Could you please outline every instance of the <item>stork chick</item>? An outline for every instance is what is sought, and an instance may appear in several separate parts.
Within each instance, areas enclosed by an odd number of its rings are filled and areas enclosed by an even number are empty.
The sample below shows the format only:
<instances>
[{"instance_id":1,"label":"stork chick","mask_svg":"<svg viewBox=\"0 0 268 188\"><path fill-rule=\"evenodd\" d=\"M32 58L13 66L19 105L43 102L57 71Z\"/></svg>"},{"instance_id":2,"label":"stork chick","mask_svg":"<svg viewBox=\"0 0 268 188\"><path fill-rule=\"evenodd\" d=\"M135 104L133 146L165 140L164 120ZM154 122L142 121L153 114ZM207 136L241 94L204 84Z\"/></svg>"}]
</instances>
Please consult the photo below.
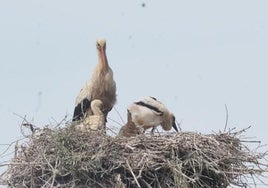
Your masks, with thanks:
<instances>
[{"instance_id":1,"label":"stork chick","mask_svg":"<svg viewBox=\"0 0 268 188\"><path fill-rule=\"evenodd\" d=\"M103 113L101 110L103 105L102 101L98 100L93 100L91 103L91 109L93 114L86 117L82 120L80 124L76 125L76 128L82 131L89 130L99 130L104 129L105 122L105 118Z\"/></svg>"},{"instance_id":2,"label":"stork chick","mask_svg":"<svg viewBox=\"0 0 268 188\"><path fill-rule=\"evenodd\" d=\"M135 125L140 126L145 130L146 130L152 127L154 131L154 128L159 125L166 131L172 130L170 129L173 127L177 133L178 129L175 120L175 116L159 101L156 98L152 97L147 97L142 100L133 103L133 104L128 107L128 111L129 111L131 115L131 119Z\"/></svg>"},{"instance_id":3,"label":"stork chick","mask_svg":"<svg viewBox=\"0 0 268 188\"><path fill-rule=\"evenodd\" d=\"M87 81L85 85L80 91L76 99L75 103L75 107L73 117L73 121L81 120L87 116L92 115L91 102L96 99L102 100L103 106L102 110L106 119L108 113L113 107L116 101L116 84L113 78L113 72L108 63L106 52L106 39L100 39L96 41L96 45L98 56L98 63L95 68L92 75L90 80Z\"/></svg>"},{"instance_id":4,"label":"stork chick","mask_svg":"<svg viewBox=\"0 0 268 188\"><path fill-rule=\"evenodd\" d=\"M131 114L128 110L127 118L128 116L128 120L127 123L123 126L121 128L118 134L120 136L126 137L130 137L138 135L143 133L145 131L140 127L136 126L132 120Z\"/></svg>"}]
</instances>

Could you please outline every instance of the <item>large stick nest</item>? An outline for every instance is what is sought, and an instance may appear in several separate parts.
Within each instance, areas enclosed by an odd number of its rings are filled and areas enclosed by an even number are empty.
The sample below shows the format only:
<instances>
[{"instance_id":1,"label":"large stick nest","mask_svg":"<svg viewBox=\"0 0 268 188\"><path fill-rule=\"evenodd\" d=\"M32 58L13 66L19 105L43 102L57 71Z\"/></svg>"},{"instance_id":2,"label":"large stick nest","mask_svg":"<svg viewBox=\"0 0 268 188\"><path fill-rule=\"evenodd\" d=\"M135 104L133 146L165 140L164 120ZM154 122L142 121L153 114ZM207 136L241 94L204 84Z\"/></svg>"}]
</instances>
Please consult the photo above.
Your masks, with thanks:
<instances>
[{"instance_id":1,"label":"large stick nest","mask_svg":"<svg viewBox=\"0 0 268 188\"><path fill-rule=\"evenodd\" d=\"M164 188L168 187L197 188L202 187L207 188L226 187L229 185L237 185L243 187L248 185L248 177L257 178L265 172L267 172L266 165L260 163L265 157L265 153L258 153L250 151L243 143L240 136L243 131L232 133L231 132L206 135L190 132L183 132L174 134L144 135L129 138L108 136L101 132L83 132L70 128L45 128L29 136L27 141L19 145L16 155L8 165L8 169L5 174L5 184L11 187L118 187L160 187Z\"/></svg>"}]
</instances>

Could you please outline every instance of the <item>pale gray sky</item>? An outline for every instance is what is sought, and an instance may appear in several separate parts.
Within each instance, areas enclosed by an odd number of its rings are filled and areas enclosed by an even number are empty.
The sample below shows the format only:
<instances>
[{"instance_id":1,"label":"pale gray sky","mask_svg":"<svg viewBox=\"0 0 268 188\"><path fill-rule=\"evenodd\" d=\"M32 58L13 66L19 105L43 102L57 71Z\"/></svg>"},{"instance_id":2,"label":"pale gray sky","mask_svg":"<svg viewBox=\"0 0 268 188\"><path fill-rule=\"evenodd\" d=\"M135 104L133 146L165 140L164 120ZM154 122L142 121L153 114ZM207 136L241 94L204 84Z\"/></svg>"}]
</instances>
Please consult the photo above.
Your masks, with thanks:
<instances>
[{"instance_id":1,"label":"pale gray sky","mask_svg":"<svg viewBox=\"0 0 268 188\"><path fill-rule=\"evenodd\" d=\"M225 103L228 107L229 113L229 128L236 127L240 129L253 125L246 135L262 141L264 145L268 143L267 130L267 122L268 92L267 85L268 55L267 51L268 43L268 1L262 0L258 1L240 0L212 1L146 0L142 1L128 0L108 1L100 0L96 1L44 0L1 0L0 5L0 82L1 86L0 117L2 124L0 135L0 144L6 144L21 137L19 126L22 120L13 113L25 116L34 124L41 127L46 124L55 123L53 119L60 121L67 114L70 119L73 112L75 98L79 91L91 74L93 68L97 62L97 56L95 48L96 38L103 37L107 38L107 50L108 60L114 72L114 76L117 83L118 102L115 107L126 121L126 107L135 100L148 95L158 98L174 113L179 121L183 121L181 128L186 131L196 131L204 133L210 133L224 128L225 120ZM120 119L114 110L108 116L120 123ZM118 126L110 121L107 126ZM5 147L0 146L0 152ZM141 3L146 3L144 8Z\"/></svg>"}]
</instances>

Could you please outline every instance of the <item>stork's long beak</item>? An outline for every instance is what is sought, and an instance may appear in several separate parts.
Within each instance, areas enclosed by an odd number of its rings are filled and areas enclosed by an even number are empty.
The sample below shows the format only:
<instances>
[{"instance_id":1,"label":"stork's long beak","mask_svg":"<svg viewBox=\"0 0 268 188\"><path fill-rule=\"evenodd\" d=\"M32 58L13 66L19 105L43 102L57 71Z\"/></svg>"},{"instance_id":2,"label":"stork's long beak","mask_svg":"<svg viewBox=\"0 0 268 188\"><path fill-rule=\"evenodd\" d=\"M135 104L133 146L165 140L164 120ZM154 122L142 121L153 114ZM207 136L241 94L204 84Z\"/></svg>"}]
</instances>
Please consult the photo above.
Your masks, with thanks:
<instances>
[{"instance_id":1,"label":"stork's long beak","mask_svg":"<svg viewBox=\"0 0 268 188\"><path fill-rule=\"evenodd\" d=\"M175 121L174 121L172 127L176 130L174 131L179 132Z\"/></svg>"},{"instance_id":2,"label":"stork's long beak","mask_svg":"<svg viewBox=\"0 0 268 188\"><path fill-rule=\"evenodd\" d=\"M107 65L107 61L105 49L102 47L100 50L100 56L101 62L103 65L103 67L106 67Z\"/></svg>"}]
</instances>

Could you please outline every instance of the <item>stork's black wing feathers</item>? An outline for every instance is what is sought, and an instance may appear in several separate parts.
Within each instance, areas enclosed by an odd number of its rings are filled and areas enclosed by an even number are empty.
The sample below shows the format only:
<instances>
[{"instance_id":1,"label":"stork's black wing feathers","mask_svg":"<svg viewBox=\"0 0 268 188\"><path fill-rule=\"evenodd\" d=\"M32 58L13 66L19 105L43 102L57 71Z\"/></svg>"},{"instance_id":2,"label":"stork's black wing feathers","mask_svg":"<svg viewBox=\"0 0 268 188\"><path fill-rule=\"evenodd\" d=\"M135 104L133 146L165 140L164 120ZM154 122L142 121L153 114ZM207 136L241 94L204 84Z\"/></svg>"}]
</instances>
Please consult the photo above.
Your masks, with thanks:
<instances>
[{"instance_id":1,"label":"stork's black wing feathers","mask_svg":"<svg viewBox=\"0 0 268 188\"><path fill-rule=\"evenodd\" d=\"M135 102L135 104L146 107L158 113L159 113L160 116L164 115L163 114L163 112L161 111L156 107L146 103L142 101L138 101L140 102Z\"/></svg>"},{"instance_id":2,"label":"stork's black wing feathers","mask_svg":"<svg viewBox=\"0 0 268 188\"><path fill-rule=\"evenodd\" d=\"M154 97L150 96L150 98L151 98L156 101L158 100Z\"/></svg>"},{"instance_id":3,"label":"stork's black wing feathers","mask_svg":"<svg viewBox=\"0 0 268 188\"><path fill-rule=\"evenodd\" d=\"M86 112L88 108L90 108L91 101L90 101L86 98L84 99L75 107L73 116L72 121L77 121L83 118L85 113Z\"/></svg>"}]
</instances>

